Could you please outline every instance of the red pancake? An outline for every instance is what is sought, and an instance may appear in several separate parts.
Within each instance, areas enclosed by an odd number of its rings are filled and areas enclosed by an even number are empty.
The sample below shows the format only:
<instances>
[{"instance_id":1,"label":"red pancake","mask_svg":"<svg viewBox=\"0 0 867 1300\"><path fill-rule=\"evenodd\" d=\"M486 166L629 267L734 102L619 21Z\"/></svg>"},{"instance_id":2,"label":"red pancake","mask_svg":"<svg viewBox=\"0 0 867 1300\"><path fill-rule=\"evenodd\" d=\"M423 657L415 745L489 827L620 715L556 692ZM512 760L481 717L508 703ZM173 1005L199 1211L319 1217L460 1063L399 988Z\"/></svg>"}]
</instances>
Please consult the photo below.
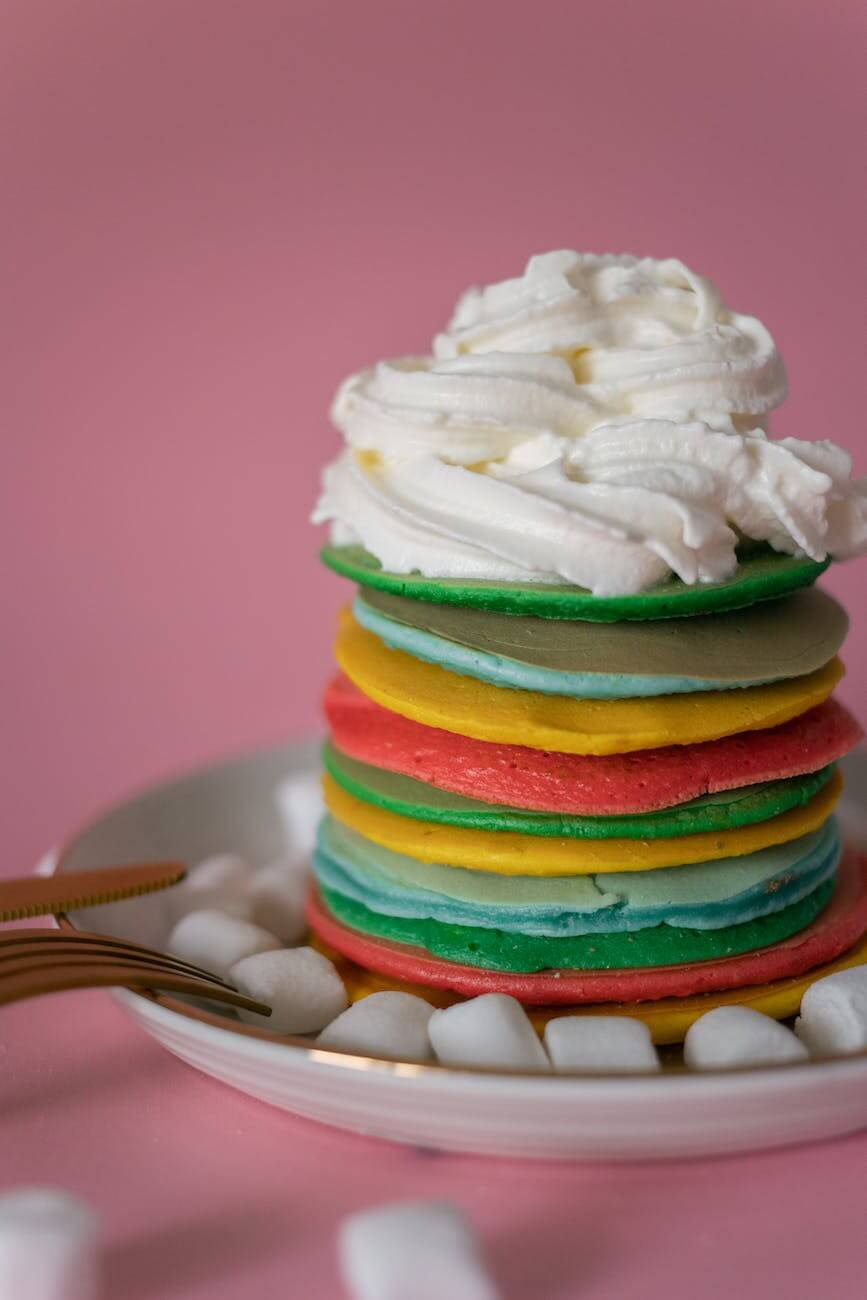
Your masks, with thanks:
<instances>
[{"instance_id":1,"label":"red pancake","mask_svg":"<svg viewBox=\"0 0 867 1300\"><path fill-rule=\"evenodd\" d=\"M359 965L392 978L434 988L447 989L468 997L494 992L508 994L528 1005L572 1005L586 1003L654 1001L745 987L795 977L838 958L867 933L867 858L848 850L841 864L836 888L829 906L807 929L775 945L722 960L662 967L596 971L556 970L527 974L490 971L437 959L423 949L371 937L341 924L329 913L315 888L308 899L307 918L316 935L334 950Z\"/></svg>"},{"instance_id":2,"label":"red pancake","mask_svg":"<svg viewBox=\"0 0 867 1300\"><path fill-rule=\"evenodd\" d=\"M818 770L851 750L864 734L857 721L833 698L781 726L684 746L670 746L619 755L595 756L569 755L471 739L401 717L364 696L342 673L331 680L323 705L336 747L349 757L483 802L521 808L592 816L638 813L670 807L707 794Z\"/></svg>"}]
</instances>

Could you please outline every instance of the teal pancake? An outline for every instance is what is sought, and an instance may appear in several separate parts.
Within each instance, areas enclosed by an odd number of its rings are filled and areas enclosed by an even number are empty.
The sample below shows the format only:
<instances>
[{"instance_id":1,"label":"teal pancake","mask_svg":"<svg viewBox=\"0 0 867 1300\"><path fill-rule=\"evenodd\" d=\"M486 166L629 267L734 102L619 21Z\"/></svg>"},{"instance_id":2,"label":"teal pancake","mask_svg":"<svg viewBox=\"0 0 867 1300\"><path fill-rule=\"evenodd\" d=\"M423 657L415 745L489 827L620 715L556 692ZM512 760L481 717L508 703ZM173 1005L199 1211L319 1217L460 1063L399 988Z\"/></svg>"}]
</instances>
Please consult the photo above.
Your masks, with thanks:
<instances>
[{"instance_id":1,"label":"teal pancake","mask_svg":"<svg viewBox=\"0 0 867 1300\"><path fill-rule=\"evenodd\" d=\"M743 547L739 552L739 563L736 575L725 583L688 585L674 578L648 591L630 596L598 597L582 587L537 583L515 584L491 581L428 578L416 573L405 575L384 571L377 560L360 546L325 546L320 553L322 561L334 571L360 584L414 599L550 618L601 622L682 617L749 606L758 601L778 597L812 584L830 563L830 558L821 562L780 554L762 546Z\"/></svg>"},{"instance_id":2,"label":"teal pancake","mask_svg":"<svg viewBox=\"0 0 867 1300\"><path fill-rule=\"evenodd\" d=\"M345 755L329 742L323 750L324 766L338 784L356 798L395 813L420 820L493 831L516 831L529 835L599 839L610 838L651 839L730 829L764 821L810 800L833 776L833 763L816 772L712 794L657 812L616 816L587 816L533 811L484 803L385 769L374 767Z\"/></svg>"},{"instance_id":3,"label":"teal pancake","mask_svg":"<svg viewBox=\"0 0 867 1300\"><path fill-rule=\"evenodd\" d=\"M321 889L322 900L334 917L355 931L426 950L437 957L465 965L506 972L531 972L549 969L578 970L611 970L678 965L722 959L776 944L808 927L828 904L834 889L833 879L822 884L803 900L771 915L739 925L711 931L690 930L665 924L632 933L595 934L568 938L539 938L497 930L444 924L431 920L397 918L381 915L334 891Z\"/></svg>"},{"instance_id":4,"label":"teal pancake","mask_svg":"<svg viewBox=\"0 0 867 1300\"><path fill-rule=\"evenodd\" d=\"M609 624L537 618L410 599L370 589L360 591L352 607L355 620L389 646L446 669L501 687L589 699L631 698L745 687L809 674L830 661L842 646L849 626L845 611L831 596L815 587L738 611L689 618L648 620Z\"/></svg>"},{"instance_id":5,"label":"teal pancake","mask_svg":"<svg viewBox=\"0 0 867 1300\"><path fill-rule=\"evenodd\" d=\"M646 872L625 872L575 878L508 877L438 864L425 864L378 846L327 816L319 828L313 866L319 884L359 903L380 915L515 932L528 936L563 937L647 929L665 924L693 930L718 930L767 916L801 900L835 872L842 852L839 831L833 818L817 831L785 844L738 858Z\"/></svg>"}]
</instances>

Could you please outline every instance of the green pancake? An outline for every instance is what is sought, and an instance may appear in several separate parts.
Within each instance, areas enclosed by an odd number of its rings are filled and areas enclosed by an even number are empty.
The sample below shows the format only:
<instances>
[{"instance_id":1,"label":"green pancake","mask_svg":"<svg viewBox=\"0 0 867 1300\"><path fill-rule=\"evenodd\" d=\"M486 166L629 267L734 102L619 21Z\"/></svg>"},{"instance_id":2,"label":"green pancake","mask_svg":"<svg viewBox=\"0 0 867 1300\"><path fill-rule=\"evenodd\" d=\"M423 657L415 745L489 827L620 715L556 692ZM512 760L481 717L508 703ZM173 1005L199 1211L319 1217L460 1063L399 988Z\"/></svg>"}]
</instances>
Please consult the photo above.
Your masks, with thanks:
<instances>
[{"instance_id":1,"label":"green pancake","mask_svg":"<svg viewBox=\"0 0 867 1300\"><path fill-rule=\"evenodd\" d=\"M764 821L808 801L830 780L834 770L833 764L813 773L712 794L672 808L649 813L618 816L583 816L532 811L489 804L455 794L409 777L365 764L340 752L329 741L323 749L324 767L341 787L360 800L395 813L421 820L490 831L517 831L528 835L593 839L620 838L650 839L725 830Z\"/></svg>"},{"instance_id":2,"label":"green pancake","mask_svg":"<svg viewBox=\"0 0 867 1300\"><path fill-rule=\"evenodd\" d=\"M815 671L835 656L843 644L849 627L846 612L833 597L816 587L742 610L693 618L659 619L604 625L524 616L411 599L374 589L362 590L356 603L357 617L368 609L381 619L427 637L500 661L553 674L634 678L695 679L697 689L714 689L796 677Z\"/></svg>"},{"instance_id":3,"label":"green pancake","mask_svg":"<svg viewBox=\"0 0 867 1300\"><path fill-rule=\"evenodd\" d=\"M428 578L416 573L404 575L384 571L377 560L361 546L325 546L320 553L322 561L334 571L361 584L408 598L547 618L606 622L679 617L740 608L811 585L830 563L830 558L820 562L780 554L764 546L744 546L738 550L739 566L735 576L726 583L687 585L675 577L648 591L633 596L599 597L578 586L533 583L515 584L492 581Z\"/></svg>"},{"instance_id":4,"label":"green pancake","mask_svg":"<svg viewBox=\"0 0 867 1300\"><path fill-rule=\"evenodd\" d=\"M715 930L694 930L663 925L626 933L600 933L563 938L537 937L491 929L446 924L428 919L407 919L379 914L333 890L321 888L322 899L335 918L352 929L400 944L423 948L435 956L460 964L507 972L534 972L549 969L576 970L612 970L674 965L722 959L776 944L808 927L828 903L835 887L835 878L821 884L805 898L776 913L755 920Z\"/></svg>"}]
</instances>

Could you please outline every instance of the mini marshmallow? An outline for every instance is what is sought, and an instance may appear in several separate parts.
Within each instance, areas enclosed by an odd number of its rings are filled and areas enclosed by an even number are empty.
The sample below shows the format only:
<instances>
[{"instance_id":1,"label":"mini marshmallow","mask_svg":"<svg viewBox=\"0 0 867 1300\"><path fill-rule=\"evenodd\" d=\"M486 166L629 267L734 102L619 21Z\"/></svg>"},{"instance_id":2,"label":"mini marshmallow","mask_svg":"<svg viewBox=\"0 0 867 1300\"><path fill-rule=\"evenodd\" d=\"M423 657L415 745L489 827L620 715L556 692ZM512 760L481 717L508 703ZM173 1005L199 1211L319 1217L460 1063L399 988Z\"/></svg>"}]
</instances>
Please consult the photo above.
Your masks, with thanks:
<instances>
[{"instance_id":1,"label":"mini marshmallow","mask_svg":"<svg viewBox=\"0 0 867 1300\"><path fill-rule=\"evenodd\" d=\"M0 1300L96 1300L98 1289L97 1217L87 1206L67 1193L49 1188L23 1188L0 1197Z\"/></svg>"},{"instance_id":2,"label":"mini marshmallow","mask_svg":"<svg viewBox=\"0 0 867 1300\"><path fill-rule=\"evenodd\" d=\"M659 1070L659 1060L648 1028L643 1022L624 1016L573 1015L551 1019L545 1027L544 1042L555 1072L582 1071L604 1073L610 1071L645 1072Z\"/></svg>"},{"instance_id":3,"label":"mini marshmallow","mask_svg":"<svg viewBox=\"0 0 867 1300\"><path fill-rule=\"evenodd\" d=\"M483 1066L536 1071L550 1070L550 1063L539 1039L520 1003L512 997L501 994L485 994L441 1010L434 1010L428 1025L430 1040L439 1062L446 1065L471 1067Z\"/></svg>"},{"instance_id":4,"label":"mini marshmallow","mask_svg":"<svg viewBox=\"0 0 867 1300\"><path fill-rule=\"evenodd\" d=\"M799 1017L795 1024L795 1032L812 1056L827 1056L867 1050L867 965L838 972L818 980L808 988L802 1000Z\"/></svg>"},{"instance_id":5,"label":"mini marshmallow","mask_svg":"<svg viewBox=\"0 0 867 1300\"><path fill-rule=\"evenodd\" d=\"M295 946L307 936L308 928L304 914L306 894L309 887L309 874L295 862L289 859L269 864L257 871L253 877L247 897L250 908L250 919L272 932L287 946Z\"/></svg>"},{"instance_id":6,"label":"mini marshmallow","mask_svg":"<svg viewBox=\"0 0 867 1300\"><path fill-rule=\"evenodd\" d=\"M236 854L227 852L213 855L194 864L189 870L184 882L189 889L206 889L214 887L243 889L254 874L254 869L245 859Z\"/></svg>"},{"instance_id":7,"label":"mini marshmallow","mask_svg":"<svg viewBox=\"0 0 867 1300\"><path fill-rule=\"evenodd\" d=\"M498 1300L500 1293L485 1268L474 1232L459 1209L447 1202L428 1201L387 1205L352 1215L341 1223L337 1245L342 1279L353 1300L454 1300Z\"/></svg>"},{"instance_id":8,"label":"mini marshmallow","mask_svg":"<svg viewBox=\"0 0 867 1300\"><path fill-rule=\"evenodd\" d=\"M282 1034L307 1034L321 1030L345 1010L348 1000L343 983L334 965L323 955L310 947L259 952L240 960L229 972L230 981L242 992L270 1006L273 1010L270 1018L240 1009L238 1013L243 1021Z\"/></svg>"},{"instance_id":9,"label":"mini marshmallow","mask_svg":"<svg viewBox=\"0 0 867 1300\"><path fill-rule=\"evenodd\" d=\"M319 772L306 772L293 775L276 788L275 797L286 837L288 854L294 860L309 861L315 845L317 827L324 811L324 805Z\"/></svg>"},{"instance_id":10,"label":"mini marshmallow","mask_svg":"<svg viewBox=\"0 0 867 1300\"><path fill-rule=\"evenodd\" d=\"M806 1060L808 1055L805 1048L790 1030L770 1017L747 1007L734 1005L718 1007L706 1013L693 1023L687 1032L684 1044L684 1062L692 1069L724 1069L745 1066L757 1066Z\"/></svg>"},{"instance_id":11,"label":"mini marshmallow","mask_svg":"<svg viewBox=\"0 0 867 1300\"><path fill-rule=\"evenodd\" d=\"M33 869L33 874L43 878L53 876L57 869L59 855L56 849L51 849L44 853Z\"/></svg>"},{"instance_id":12,"label":"mini marshmallow","mask_svg":"<svg viewBox=\"0 0 867 1300\"><path fill-rule=\"evenodd\" d=\"M253 867L236 854L225 853L208 857L191 867L183 881L165 894L170 920L176 921L192 911L217 910L250 920L251 906L247 893L253 878Z\"/></svg>"},{"instance_id":13,"label":"mini marshmallow","mask_svg":"<svg viewBox=\"0 0 867 1300\"><path fill-rule=\"evenodd\" d=\"M434 1008L420 997L396 991L386 991L368 995L348 1008L325 1028L317 1040L318 1046L361 1055L418 1062L428 1061L433 1057L427 1026Z\"/></svg>"},{"instance_id":14,"label":"mini marshmallow","mask_svg":"<svg viewBox=\"0 0 867 1300\"><path fill-rule=\"evenodd\" d=\"M214 909L206 909L188 913L179 920L170 933L167 946L170 953L186 961L204 968L226 979L231 968L242 959L253 955L280 948L280 941L274 934L250 922Z\"/></svg>"}]
</instances>

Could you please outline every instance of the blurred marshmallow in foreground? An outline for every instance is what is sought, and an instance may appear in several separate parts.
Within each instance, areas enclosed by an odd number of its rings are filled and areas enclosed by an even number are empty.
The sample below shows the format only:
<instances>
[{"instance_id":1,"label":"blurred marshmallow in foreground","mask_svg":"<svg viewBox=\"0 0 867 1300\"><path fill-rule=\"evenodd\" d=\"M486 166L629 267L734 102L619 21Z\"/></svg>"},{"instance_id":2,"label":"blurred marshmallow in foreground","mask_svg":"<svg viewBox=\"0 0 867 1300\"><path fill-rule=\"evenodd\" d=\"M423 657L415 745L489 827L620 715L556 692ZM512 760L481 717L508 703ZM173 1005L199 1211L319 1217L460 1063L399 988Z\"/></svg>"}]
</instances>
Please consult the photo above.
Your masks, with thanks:
<instances>
[{"instance_id":1,"label":"blurred marshmallow in foreground","mask_svg":"<svg viewBox=\"0 0 867 1300\"><path fill-rule=\"evenodd\" d=\"M64 1192L47 1188L22 1188L0 1197L0 1300L97 1300L99 1261L97 1247L98 1219L84 1203Z\"/></svg>"},{"instance_id":2,"label":"blurred marshmallow in foreground","mask_svg":"<svg viewBox=\"0 0 867 1300\"><path fill-rule=\"evenodd\" d=\"M519 1070L550 1071L550 1061L520 1002L510 996L492 993L479 996L441 1010L434 1011L428 1025L431 1043L438 1059L442 1064L458 1067L484 1066Z\"/></svg>"},{"instance_id":3,"label":"blurred marshmallow in foreground","mask_svg":"<svg viewBox=\"0 0 867 1300\"><path fill-rule=\"evenodd\" d=\"M277 786L274 795L286 837L288 855L296 860L310 860L315 844L317 826L324 812L324 804L318 771L294 774Z\"/></svg>"},{"instance_id":4,"label":"blurred marshmallow in foreground","mask_svg":"<svg viewBox=\"0 0 867 1300\"><path fill-rule=\"evenodd\" d=\"M788 1063L807 1060L807 1050L788 1028L762 1013L743 1006L733 1005L718 1007L704 1014L689 1027L684 1042L684 1060L688 1067L695 1069L726 1069Z\"/></svg>"},{"instance_id":5,"label":"blurred marshmallow in foreground","mask_svg":"<svg viewBox=\"0 0 867 1300\"><path fill-rule=\"evenodd\" d=\"M648 1028L643 1022L624 1016L607 1016L588 1015L558 1017L549 1021L545 1027L544 1042L555 1072L606 1072L610 1071L643 1072L659 1070L659 1060Z\"/></svg>"},{"instance_id":6,"label":"blurred marshmallow in foreground","mask_svg":"<svg viewBox=\"0 0 867 1300\"><path fill-rule=\"evenodd\" d=\"M867 967L861 966L838 972L818 980L809 987L804 995L795 1028L797 1036L813 1056L827 1056L857 1052L867 1050Z\"/></svg>"},{"instance_id":7,"label":"blurred marshmallow in foreground","mask_svg":"<svg viewBox=\"0 0 867 1300\"><path fill-rule=\"evenodd\" d=\"M354 1054L417 1062L429 1061L434 1057L428 1035L428 1024L433 1010L432 1006L420 997L397 991L384 991L368 995L352 1005L326 1027L317 1040L317 1046Z\"/></svg>"},{"instance_id":8,"label":"blurred marshmallow in foreground","mask_svg":"<svg viewBox=\"0 0 867 1300\"><path fill-rule=\"evenodd\" d=\"M402 1202L357 1213L344 1221L339 1231L338 1252L342 1277L352 1300L499 1300L499 1292L487 1273L475 1236L461 1212L448 1202Z\"/></svg>"}]
</instances>

